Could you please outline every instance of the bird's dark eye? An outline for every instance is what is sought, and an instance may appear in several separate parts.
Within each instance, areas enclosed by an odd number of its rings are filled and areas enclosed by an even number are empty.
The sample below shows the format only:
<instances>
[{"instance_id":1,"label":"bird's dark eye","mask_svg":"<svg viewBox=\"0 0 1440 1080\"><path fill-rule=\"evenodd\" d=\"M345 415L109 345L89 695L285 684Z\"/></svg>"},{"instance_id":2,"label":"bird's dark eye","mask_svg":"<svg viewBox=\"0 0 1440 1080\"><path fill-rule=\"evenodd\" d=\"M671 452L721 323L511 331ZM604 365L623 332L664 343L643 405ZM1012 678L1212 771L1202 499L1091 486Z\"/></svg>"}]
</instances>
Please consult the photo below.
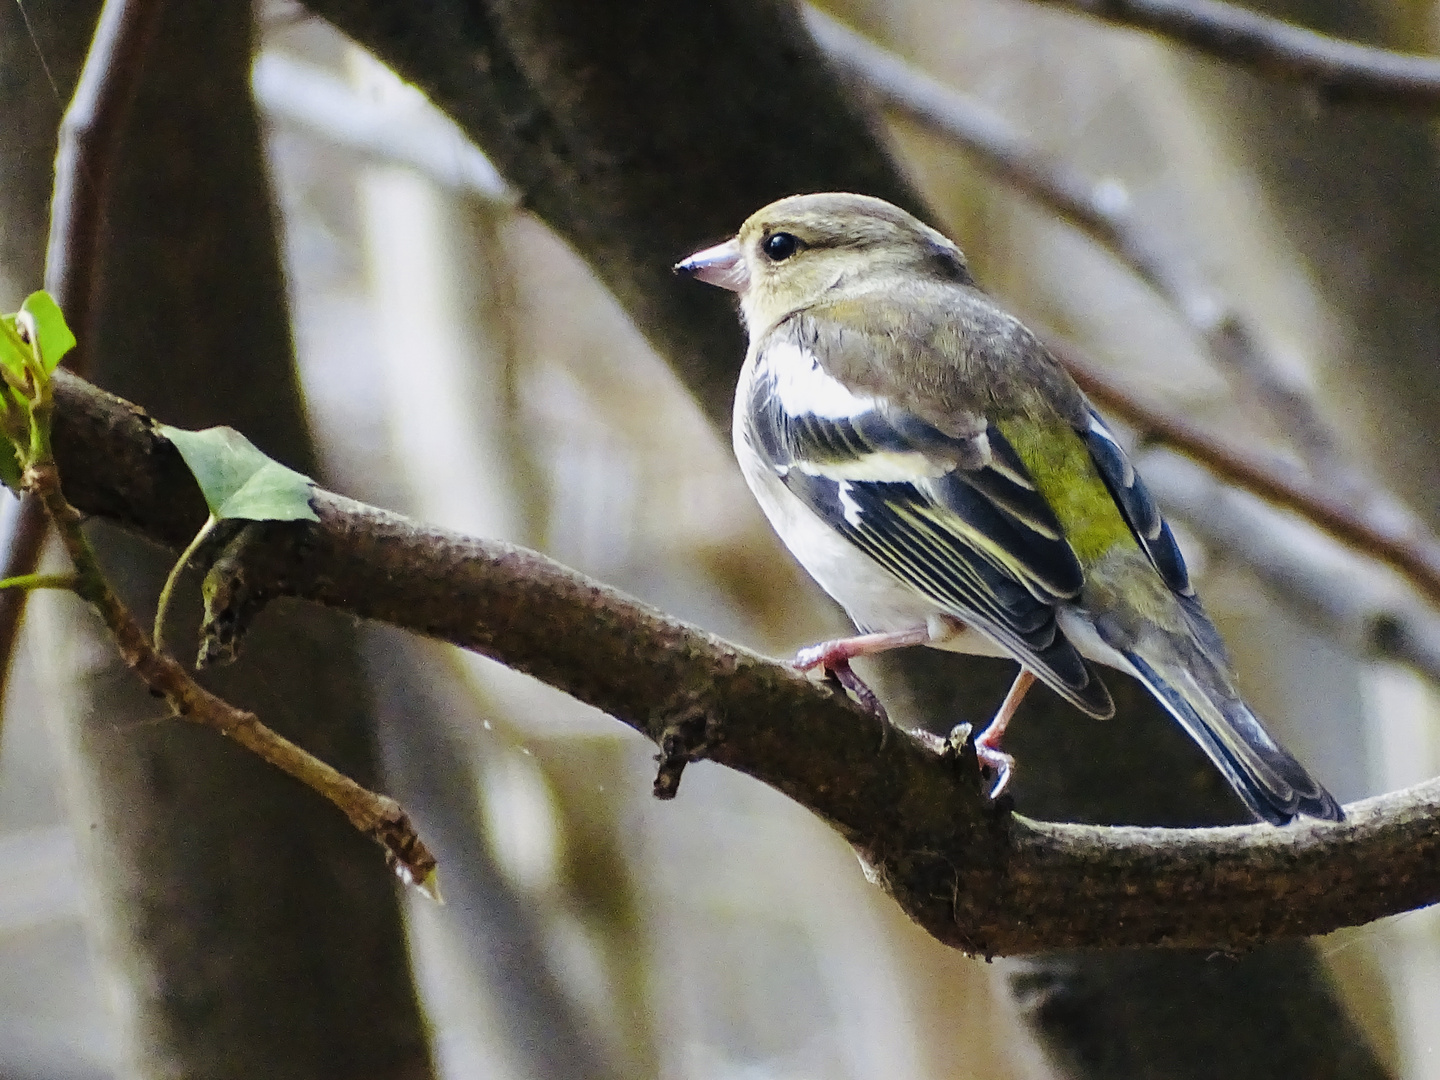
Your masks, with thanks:
<instances>
[{"instance_id":1,"label":"bird's dark eye","mask_svg":"<svg viewBox=\"0 0 1440 1080\"><path fill-rule=\"evenodd\" d=\"M773 261L777 262L785 260L794 254L801 247L800 242L794 235L783 232L777 232L765 238L762 245L765 254Z\"/></svg>"}]
</instances>

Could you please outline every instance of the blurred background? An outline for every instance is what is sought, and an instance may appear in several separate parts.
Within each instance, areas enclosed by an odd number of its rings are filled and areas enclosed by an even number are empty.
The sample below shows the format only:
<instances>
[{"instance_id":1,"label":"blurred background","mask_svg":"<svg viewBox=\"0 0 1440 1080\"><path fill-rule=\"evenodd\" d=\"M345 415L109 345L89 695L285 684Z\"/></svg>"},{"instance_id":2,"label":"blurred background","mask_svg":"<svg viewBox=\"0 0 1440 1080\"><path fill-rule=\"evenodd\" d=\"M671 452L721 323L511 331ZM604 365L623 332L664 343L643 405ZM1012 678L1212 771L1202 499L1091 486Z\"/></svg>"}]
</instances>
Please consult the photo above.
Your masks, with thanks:
<instances>
[{"instance_id":1,"label":"blurred background","mask_svg":"<svg viewBox=\"0 0 1440 1080\"><path fill-rule=\"evenodd\" d=\"M1027 1034L1013 966L967 958L927 938L865 879L852 852L822 823L769 788L706 763L690 767L675 802L652 799L653 746L607 717L484 659L378 627L347 625L378 734L378 770L438 849L446 907L404 895L398 917L412 983L388 1016L415 1009L408 1066L388 1071L358 1059L332 1074L505 1078L600 1077L950 1080L1104 1074L1047 1056ZM844 629L844 620L779 547L745 489L722 435L577 254L536 218L461 132L374 57L300 5L268 0L257 9L255 88L308 450L325 486L433 523L526 545L733 640L778 656ZM1342 122L1375 143L1373 159L1338 152L1302 91L1278 90L1145 37L1016 0L860 0L827 4L827 13L1027 134L1048 155L1084 176L1167 258L1185 264L1198 310L1178 311L1120 260L934 127L888 110L881 133L985 286L1026 318L1067 335L1134 389L1266 455L1315 469L1318 457L1261 391L1278 384L1327 425L1322 474L1381 512L1437 521L1432 390L1438 217L1411 191L1434 183L1433 127L1415 120L1408 135L1362 114ZM174 1015L224 1010L174 988L184 978L117 946L116 897L142 893L143 861L121 867L96 847L129 828L98 778L119 749L168 726L152 703L74 737L76 702L107 677L105 646L66 597L36 597L5 707L0 790L0 1078L331 1074L286 1051L293 1069L198 1065L164 1043L145 1001L185 999ZM1377 647L1370 630L1386 616L1426 634L1434 617L1390 574L1163 450L1139 446L1143 469L1173 518L1208 606L1237 655L1248 695L1287 743L1344 802L1404 786L1438 772L1433 654ZM1327 937L1314 949L1378 1070L1332 1074L1439 1078L1440 926L1430 911ZM1417 52L1440 44L1440 6L1418 2L1295 3L1276 12ZM1272 363L1258 374L1220 363L1197 330L1209 305L1234 305ZM57 123L65 99L25 66L58 42L26 33L8 12L0 78L24 77L36 114ZM31 288L40 253L0 265L0 307L10 311ZM300 713L256 655L261 715ZM251 917L243 900L206 896L239 926ZM384 877L380 860L361 844L354 872ZM353 950L350 925L336 915L334 950ZM171 774L148 757L134 769L152 784ZM200 934L197 967L227 962ZM324 926L329 908L315 900L306 925ZM348 1022L369 1029L378 1021L355 1006Z\"/></svg>"}]
</instances>

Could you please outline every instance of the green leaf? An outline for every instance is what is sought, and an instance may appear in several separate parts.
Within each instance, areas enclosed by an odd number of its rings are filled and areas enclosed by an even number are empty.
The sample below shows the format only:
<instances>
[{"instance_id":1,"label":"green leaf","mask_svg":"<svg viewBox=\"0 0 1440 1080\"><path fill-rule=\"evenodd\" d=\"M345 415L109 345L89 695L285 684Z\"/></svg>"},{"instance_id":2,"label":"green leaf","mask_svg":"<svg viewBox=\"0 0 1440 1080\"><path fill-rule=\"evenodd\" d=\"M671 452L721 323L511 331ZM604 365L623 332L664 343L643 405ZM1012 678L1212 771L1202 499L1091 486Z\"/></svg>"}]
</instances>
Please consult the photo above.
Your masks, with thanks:
<instances>
[{"instance_id":1,"label":"green leaf","mask_svg":"<svg viewBox=\"0 0 1440 1080\"><path fill-rule=\"evenodd\" d=\"M26 381L27 360L29 352L19 335L15 314L0 315L0 363L18 380L22 382Z\"/></svg>"},{"instance_id":2,"label":"green leaf","mask_svg":"<svg viewBox=\"0 0 1440 1080\"><path fill-rule=\"evenodd\" d=\"M29 294L21 308L34 319L44 370L48 373L53 371L60 361L76 344L76 338L68 326L58 304L48 293L42 290Z\"/></svg>"},{"instance_id":3,"label":"green leaf","mask_svg":"<svg viewBox=\"0 0 1440 1080\"><path fill-rule=\"evenodd\" d=\"M310 505L313 480L267 457L234 428L216 427L196 432L160 425L158 432L175 444L198 483L213 515L220 519L271 520L319 520Z\"/></svg>"}]
</instances>

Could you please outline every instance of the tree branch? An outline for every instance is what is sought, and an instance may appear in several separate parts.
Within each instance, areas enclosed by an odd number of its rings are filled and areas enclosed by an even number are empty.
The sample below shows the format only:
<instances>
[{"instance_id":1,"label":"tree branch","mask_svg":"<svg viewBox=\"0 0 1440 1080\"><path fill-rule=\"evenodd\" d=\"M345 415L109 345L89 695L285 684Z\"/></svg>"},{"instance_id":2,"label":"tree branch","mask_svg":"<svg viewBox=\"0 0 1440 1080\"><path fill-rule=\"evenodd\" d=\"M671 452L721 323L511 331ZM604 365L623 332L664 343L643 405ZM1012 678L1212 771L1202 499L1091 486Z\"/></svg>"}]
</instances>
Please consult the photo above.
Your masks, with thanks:
<instances>
[{"instance_id":1,"label":"tree branch","mask_svg":"<svg viewBox=\"0 0 1440 1080\"><path fill-rule=\"evenodd\" d=\"M312 0L331 20L424 90L472 136L535 212L586 259L719 425L728 417L741 345L730 303L676 288L662 261L693 250L698 238L721 238L768 199L805 190L860 190L922 210L893 167L877 163L878 141L864 124L847 123L843 103L814 79L813 44L795 33L791 0L724 0L697 6L650 0L619 6L572 0L488 0L473 4L420 4L391 0ZM1152 958L1170 979L1208 988L1189 1013L1202 1019L1185 1043L1239 1075L1263 1075L1225 1032L1224 1016L1241 1014L1285 1060L1330 1064L1359 1038L1330 997L1309 947L1264 950L1256 958L1273 976L1254 980L1249 965L1217 966L1198 953ZM1074 740L1080 755L1054 763L1055 805L1114 809L1130 820L1177 820L1224 813L1224 798L1208 799L1188 782L1194 775L1159 749L1181 743L1137 688L1127 686L1138 706L1134 741L1113 747L1114 757L1151 782L1117 795L1114 776L1090 764L1084 738ZM1084 993L1109 1034L1097 1045L1145 1068L1164 1057L1137 1046L1151 987L1116 975L1116 960L1060 958L1049 982L1056 994ZM956 695L990 682L958 657L901 657L908 693L951 706ZM1072 998L1060 997L1060 1023L1035 1022L1040 1039L1070 1050L1077 1061L1096 1052L1095 1030L1067 1026ZM544 22L534 34L496 16L519 9ZM1063 711L1043 698L1035 702L1038 721ZM1066 1072L1099 1075L1115 1057ZM1303 1001L1304 1018L1286 1006Z\"/></svg>"},{"instance_id":2,"label":"tree branch","mask_svg":"<svg viewBox=\"0 0 1440 1080\"><path fill-rule=\"evenodd\" d=\"M82 533L80 517L63 497L58 471L53 461L39 461L25 470L26 490L33 491L47 511L75 568L69 587L93 607L107 627L125 663L143 680L153 695L163 698L177 717L212 728L304 784L336 806L359 832L378 843L402 881L439 900L435 859L418 836L406 812L393 798L371 791L262 723L254 713L238 708L198 684L182 666L145 637L143 629L106 580L93 549Z\"/></svg>"},{"instance_id":3,"label":"tree branch","mask_svg":"<svg viewBox=\"0 0 1440 1080\"><path fill-rule=\"evenodd\" d=\"M1440 58L1395 52L1332 37L1217 0L1035 0L1039 2L1092 16L1120 25L1148 31L1228 63L1250 68L1263 77L1304 84L1326 103L1360 102L1429 110L1440 106Z\"/></svg>"},{"instance_id":4,"label":"tree branch","mask_svg":"<svg viewBox=\"0 0 1440 1080\"><path fill-rule=\"evenodd\" d=\"M653 610L531 551L431 528L320 490L313 501L320 524L285 523L256 529L230 577L229 614L243 621L275 596L295 596L405 628L490 656L604 710L658 743L668 756L710 760L747 773L785 793L829 821L851 842L906 911L940 941L988 956L1074 946L1166 945L1235 949L1278 938L1323 932L1440 900L1440 781L1352 806L1348 822L1179 831L1044 824L1009 815L983 799L972 753L959 757L941 740L882 732L874 717L832 689L812 683L789 668ZM55 446L71 502L175 548L182 545L203 517L202 504L177 454L142 412L64 373L56 373Z\"/></svg>"}]
</instances>

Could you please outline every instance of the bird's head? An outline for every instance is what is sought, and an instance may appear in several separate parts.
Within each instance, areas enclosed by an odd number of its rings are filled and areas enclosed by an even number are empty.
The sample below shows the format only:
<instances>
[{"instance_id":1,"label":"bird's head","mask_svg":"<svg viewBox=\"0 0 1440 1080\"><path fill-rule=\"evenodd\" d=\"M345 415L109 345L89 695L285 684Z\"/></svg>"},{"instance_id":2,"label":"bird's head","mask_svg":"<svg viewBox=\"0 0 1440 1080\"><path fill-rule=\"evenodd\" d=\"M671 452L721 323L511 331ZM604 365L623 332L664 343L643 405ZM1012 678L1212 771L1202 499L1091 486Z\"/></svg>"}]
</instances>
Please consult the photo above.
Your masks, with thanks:
<instances>
[{"instance_id":1,"label":"bird's head","mask_svg":"<svg viewBox=\"0 0 1440 1080\"><path fill-rule=\"evenodd\" d=\"M874 197L841 193L790 196L770 204L748 218L733 239L696 253L676 265L674 271L738 293L743 315L751 335L757 334L794 312L816 303L836 289L894 275L912 279L917 275L973 285L963 254L952 241L896 206Z\"/></svg>"}]
</instances>

